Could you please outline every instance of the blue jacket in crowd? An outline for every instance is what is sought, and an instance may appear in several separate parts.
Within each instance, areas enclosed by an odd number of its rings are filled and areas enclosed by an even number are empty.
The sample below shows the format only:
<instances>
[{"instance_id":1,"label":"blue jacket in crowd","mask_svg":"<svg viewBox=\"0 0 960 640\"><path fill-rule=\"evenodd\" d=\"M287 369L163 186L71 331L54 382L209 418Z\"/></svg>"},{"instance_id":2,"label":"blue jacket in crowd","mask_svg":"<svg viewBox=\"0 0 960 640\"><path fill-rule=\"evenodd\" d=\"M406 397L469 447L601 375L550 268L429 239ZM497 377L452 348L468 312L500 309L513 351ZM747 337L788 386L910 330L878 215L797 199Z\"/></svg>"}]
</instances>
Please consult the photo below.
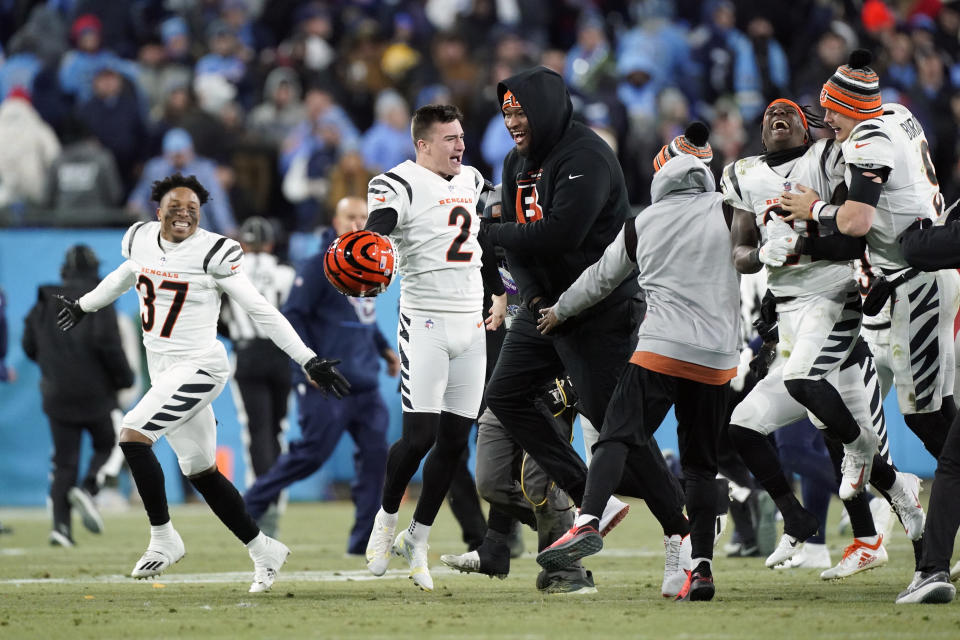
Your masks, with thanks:
<instances>
[{"instance_id":1,"label":"blue jacket in crowd","mask_svg":"<svg viewBox=\"0 0 960 640\"><path fill-rule=\"evenodd\" d=\"M337 367L349 381L353 393L373 390L379 387L378 375L383 351L391 347L376 324L375 298L353 298L342 295L327 280L322 266L326 249L337 236L331 228L322 235L320 252L305 262L299 270L287 301L282 311L304 342L322 358L337 358L341 360ZM305 381L299 367L295 367L295 384Z\"/></svg>"}]
</instances>

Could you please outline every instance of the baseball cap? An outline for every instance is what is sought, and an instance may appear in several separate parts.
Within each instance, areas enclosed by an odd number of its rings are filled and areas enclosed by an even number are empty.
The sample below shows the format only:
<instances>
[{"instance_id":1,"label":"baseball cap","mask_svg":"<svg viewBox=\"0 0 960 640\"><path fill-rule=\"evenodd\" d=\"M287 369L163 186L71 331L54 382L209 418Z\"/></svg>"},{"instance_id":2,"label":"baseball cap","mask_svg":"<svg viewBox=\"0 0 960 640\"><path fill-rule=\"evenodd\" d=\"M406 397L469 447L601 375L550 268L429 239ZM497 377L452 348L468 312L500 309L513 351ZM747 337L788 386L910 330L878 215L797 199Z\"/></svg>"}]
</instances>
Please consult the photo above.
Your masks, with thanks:
<instances>
[{"instance_id":1,"label":"baseball cap","mask_svg":"<svg viewBox=\"0 0 960 640\"><path fill-rule=\"evenodd\" d=\"M164 136L162 145L164 154L173 153L189 150L193 148L192 138L188 132L181 128L175 128L168 131Z\"/></svg>"}]
</instances>

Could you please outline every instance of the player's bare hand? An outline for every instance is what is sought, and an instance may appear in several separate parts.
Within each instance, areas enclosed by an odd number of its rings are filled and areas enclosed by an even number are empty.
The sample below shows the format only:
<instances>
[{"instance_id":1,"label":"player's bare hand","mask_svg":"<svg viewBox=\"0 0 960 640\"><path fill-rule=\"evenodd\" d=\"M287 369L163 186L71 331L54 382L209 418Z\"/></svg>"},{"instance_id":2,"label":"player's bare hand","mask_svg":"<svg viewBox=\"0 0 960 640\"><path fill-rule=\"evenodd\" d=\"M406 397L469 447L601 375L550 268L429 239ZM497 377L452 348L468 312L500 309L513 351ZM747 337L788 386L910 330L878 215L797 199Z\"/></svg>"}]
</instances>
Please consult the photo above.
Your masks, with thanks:
<instances>
[{"instance_id":1,"label":"player's bare hand","mask_svg":"<svg viewBox=\"0 0 960 640\"><path fill-rule=\"evenodd\" d=\"M391 377L395 377L400 374L401 363L400 359L396 352L393 349L387 348L381 354L387 365L387 372Z\"/></svg>"},{"instance_id":2,"label":"player's bare hand","mask_svg":"<svg viewBox=\"0 0 960 640\"><path fill-rule=\"evenodd\" d=\"M797 184L794 191L787 191L780 194L780 206L788 215L782 219L788 222L794 220L808 220L812 219L811 205L820 198L819 194L814 190L801 184Z\"/></svg>"},{"instance_id":3,"label":"player's bare hand","mask_svg":"<svg viewBox=\"0 0 960 640\"><path fill-rule=\"evenodd\" d=\"M506 316L507 306L507 296L505 293L500 295L491 295L492 302L489 315L485 318L484 322L486 326L486 331L496 331L502 324Z\"/></svg>"},{"instance_id":4,"label":"player's bare hand","mask_svg":"<svg viewBox=\"0 0 960 640\"><path fill-rule=\"evenodd\" d=\"M554 307L548 307L540 310L540 316L537 327L540 332L545 335L549 333L562 323L558 318L554 311Z\"/></svg>"}]
</instances>

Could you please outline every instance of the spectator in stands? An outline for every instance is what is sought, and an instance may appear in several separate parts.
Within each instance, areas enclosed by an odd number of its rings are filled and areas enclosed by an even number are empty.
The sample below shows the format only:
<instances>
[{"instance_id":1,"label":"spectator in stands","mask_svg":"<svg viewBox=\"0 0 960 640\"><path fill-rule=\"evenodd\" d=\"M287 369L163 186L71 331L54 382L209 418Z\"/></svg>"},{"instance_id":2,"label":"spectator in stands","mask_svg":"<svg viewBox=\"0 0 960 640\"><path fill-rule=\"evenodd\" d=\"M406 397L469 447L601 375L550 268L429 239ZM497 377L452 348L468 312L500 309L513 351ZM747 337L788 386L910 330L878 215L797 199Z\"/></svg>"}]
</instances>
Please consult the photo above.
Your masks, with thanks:
<instances>
[{"instance_id":1,"label":"spectator in stands","mask_svg":"<svg viewBox=\"0 0 960 640\"><path fill-rule=\"evenodd\" d=\"M214 158L222 162L226 160L219 156L228 143L226 133L220 119L213 113L209 113L197 105L196 96L191 86L172 78L165 90L166 95L162 108L153 114L155 135L155 142L151 147L154 152L160 151L162 139L166 132L174 128L181 128L186 130L192 138L195 150L199 155Z\"/></svg>"},{"instance_id":2,"label":"spectator in stands","mask_svg":"<svg viewBox=\"0 0 960 640\"><path fill-rule=\"evenodd\" d=\"M327 212L325 206L329 192L329 175L337 161L343 148L356 149L357 143L355 138L345 140L336 119L326 114L315 123L315 133L308 138L293 158L283 178L282 191L287 200L295 205L298 231L309 231L319 224L325 224Z\"/></svg>"},{"instance_id":3,"label":"spectator in stands","mask_svg":"<svg viewBox=\"0 0 960 640\"><path fill-rule=\"evenodd\" d=\"M73 548L71 506L79 511L84 526L94 533L102 533L103 522L92 499L99 491L98 472L109 457L115 443L115 434L110 412L117 408L117 392L132 385L135 378L123 352L117 319L112 306L106 307L71 334L57 328L57 316L61 307L58 297L64 295L74 299L94 288L98 282L98 258L87 245L76 245L67 250L61 270L62 284L40 286L35 304L26 318L21 344L25 355L39 365L41 371L40 388L53 439L52 474L50 493L53 521L49 544ZM93 449L84 480L77 487L81 435L85 431L91 436Z\"/></svg>"},{"instance_id":4,"label":"spectator in stands","mask_svg":"<svg viewBox=\"0 0 960 640\"><path fill-rule=\"evenodd\" d=\"M191 47L192 43L188 26L185 20L181 16L175 15L161 22L160 33L164 48L165 56L169 63L183 65L192 68L195 62Z\"/></svg>"},{"instance_id":5,"label":"spectator in stands","mask_svg":"<svg viewBox=\"0 0 960 640\"><path fill-rule=\"evenodd\" d=\"M617 87L617 95L626 109L630 123L630 130L640 144L648 146L652 144L653 128L657 114L657 97L662 87L657 79L658 75L654 61L643 48L636 48L624 53L617 62L617 70L621 79ZM652 155L648 153L644 157Z\"/></svg>"},{"instance_id":6,"label":"spectator in stands","mask_svg":"<svg viewBox=\"0 0 960 640\"><path fill-rule=\"evenodd\" d=\"M325 211L333 212L338 202L349 197L365 199L369 181L375 177L381 170L373 169L366 165L364 158L359 149L347 147L342 149L340 157L329 173L329 186ZM389 165L389 169L396 165Z\"/></svg>"},{"instance_id":7,"label":"spectator in stands","mask_svg":"<svg viewBox=\"0 0 960 640\"><path fill-rule=\"evenodd\" d=\"M136 83L136 63L120 58L111 51L103 48L102 27L100 19L94 14L85 14L76 18L72 24L70 33L76 47L65 54L62 60L59 71L59 83L63 92L74 99L76 104L82 104L94 94L94 75L107 65Z\"/></svg>"},{"instance_id":8,"label":"spectator in stands","mask_svg":"<svg viewBox=\"0 0 960 640\"><path fill-rule=\"evenodd\" d=\"M373 126L364 133L361 144L363 163L375 173L388 170L406 160L414 160L414 150L409 143L410 135L409 129L410 115L406 102L400 94L393 90L385 90L378 95L375 107L376 120ZM338 197L334 202L340 201Z\"/></svg>"},{"instance_id":9,"label":"spectator in stands","mask_svg":"<svg viewBox=\"0 0 960 640\"><path fill-rule=\"evenodd\" d=\"M891 35L886 44L885 50L888 58L886 70L884 74L885 84L902 92L910 91L916 82L917 72L913 57L914 48L912 40L908 34L902 31L897 31ZM817 69L820 78L826 77L829 73L829 69ZM846 52L844 52L844 56L839 58L839 62L834 67L844 63Z\"/></svg>"},{"instance_id":10,"label":"spectator in stands","mask_svg":"<svg viewBox=\"0 0 960 640\"><path fill-rule=\"evenodd\" d=\"M17 87L0 104L0 164L0 207L41 204L45 201L47 190L47 178L50 167L61 151L61 146L52 128L43 121L31 103L29 94L22 88Z\"/></svg>"},{"instance_id":11,"label":"spectator in stands","mask_svg":"<svg viewBox=\"0 0 960 640\"><path fill-rule=\"evenodd\" d=\"M198 79L208 74L219 76L228 82L236 88L241 103L247 104L247 100L251 98L251 87L247 78L247 65L245 59L245 51L236 34L226 22L218 20L211 23L207 30L208 43L210 52L198 60L194 70L195 75Z\"/></svg>"},{"instance_id":12,"label":"spectator in stands","mask_svg":"<svg viewBox=\"0 0 960 640\"><path fill-rule=\"evenodd\" d=\"M134 88L118 71L113 61L101 60L93 78L93 95L76 106L75 112L77 117L114 155L127 191L134 183L140 167L146 156L144 143L148 138L142 105Z\"/></svg>"},{"instance_id":13,"label":"spectator in stands","mask_svg":"<svg viewBox=\"0 0 960 640\"><path fill-rule=\"evenodd\" d=\"M57 221L62 222L95 222L106 221L110 210L121 206L124 193L123 186L114 157L82 122L73 121L63 135L64 148L50 169L48 205L57 211Z\"/></svg>"},{"instance_id":14,"label":"spectator in stands","mask_svg":"<svg viewBox=\"0 0 960 640\"><path fill-rule=\"evenodd\" d=\"M312 152L328 144L325 140L325 129L334 128L339 142L352 145L359 141L359 132L344 109L335 102L332 89L326 86L313 86L307 90L305 101L305 118L296 125L284 141L281 151L280 174L285 175L294 158L303 151Z\"/></svg>"},{"instance_id":15,"label":"spectator in stands","mask_svg":"<svg viewBox=\"0 0 960 640\"><path fill-rule=\"evenodd\" d=\"M589 93L595 90L599 84L605 81L606 77L611 77L616 73L615 69L616 61L606 36L602 18L594 13L586 13L582 19L577 32L577 41L567 54L566 65L563 76L568 85L574 90Z\"/></svg>"},{"instance_id":16,"label":"spectator in stands","mask_svg":"<svg viewBox=\"0 0 960 640\"><path fill-rule=\"evenodd\" d=\"M150 195L153 182L178 172L184 175L194 175L209 191L210 197L200 221L200 227L223 235L232 236L236 235L236 225L229 199L218 179L214 162L209 159L195 154L191 137L185 130L177 128L167 132L163 139L163 154L148 161L137 184L127 202L127 208L145 220L155 217L157 203L151 203Z\"/></svg>"},{"instance_id":17,"label":"spectator in stands","mask_svg":"<svg viewBox=\"0 0 960 640\"><path fill-rule=\"evenodd\" d=\"M282 142L291 132L296 125L304 119L305 111L301 96L301 85L295 72L290 67L278 67L267 75L264 85L264 101L251 111L248 120L249 128L253 134L279 148Z\"/></svg>"},{"instance_id":18,"label":"spectator in stands","mask_svg":"<svg viewBox=\"0 0 960 640\"><path fill-rule=\"evenodd\" d=\"M790 72L786 55L783 49L773 36L773 26L766 17L756 16L749 21L747 28L748 46L741 46L735 51L734 72L734 89L737 101L745 122L752 123L760 115L765 105L780 96L789 95Z\"/></svg>"},{"instance_id":19,"label":"spectator in stands","mask_svg":"<svg viewBox=\"0 0 960 640\"><path fill-rule=\"evenodd\" d=\"M700 81L700 96L707 105L713 105L717 99L730 93L733 87L734 52L747 42L744 34L736 28L735 5L729 0L716 0L705 4L704 12L707 17L702 24L691 33L692 57L700 67L697 74Z\"/></svg>"}]
</instances>

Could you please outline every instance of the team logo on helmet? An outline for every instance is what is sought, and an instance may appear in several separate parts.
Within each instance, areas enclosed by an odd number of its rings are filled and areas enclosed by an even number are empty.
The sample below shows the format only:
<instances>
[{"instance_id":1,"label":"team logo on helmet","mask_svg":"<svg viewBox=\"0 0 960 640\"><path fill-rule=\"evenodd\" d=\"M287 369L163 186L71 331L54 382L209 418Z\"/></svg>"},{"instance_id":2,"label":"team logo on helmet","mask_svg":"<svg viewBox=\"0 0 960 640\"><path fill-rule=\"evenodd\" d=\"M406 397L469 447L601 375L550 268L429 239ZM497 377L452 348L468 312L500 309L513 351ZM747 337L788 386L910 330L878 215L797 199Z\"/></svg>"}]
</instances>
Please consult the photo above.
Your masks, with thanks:
<instances>
[{"instance_id":1,"label":"team logo on helmet","mask_svg":"<svg viewBox=\"0 0 960 640\"><path fill-rule=\"evenodd\" d=\"M369 297L378 295L387 289L395 272L395 254L393 246L388 238L371 231L353 231L338 237L328 248L324 258L324 272L329 282L339 291L345 295L353 297Z\"/></svg>"}]
</instances>

